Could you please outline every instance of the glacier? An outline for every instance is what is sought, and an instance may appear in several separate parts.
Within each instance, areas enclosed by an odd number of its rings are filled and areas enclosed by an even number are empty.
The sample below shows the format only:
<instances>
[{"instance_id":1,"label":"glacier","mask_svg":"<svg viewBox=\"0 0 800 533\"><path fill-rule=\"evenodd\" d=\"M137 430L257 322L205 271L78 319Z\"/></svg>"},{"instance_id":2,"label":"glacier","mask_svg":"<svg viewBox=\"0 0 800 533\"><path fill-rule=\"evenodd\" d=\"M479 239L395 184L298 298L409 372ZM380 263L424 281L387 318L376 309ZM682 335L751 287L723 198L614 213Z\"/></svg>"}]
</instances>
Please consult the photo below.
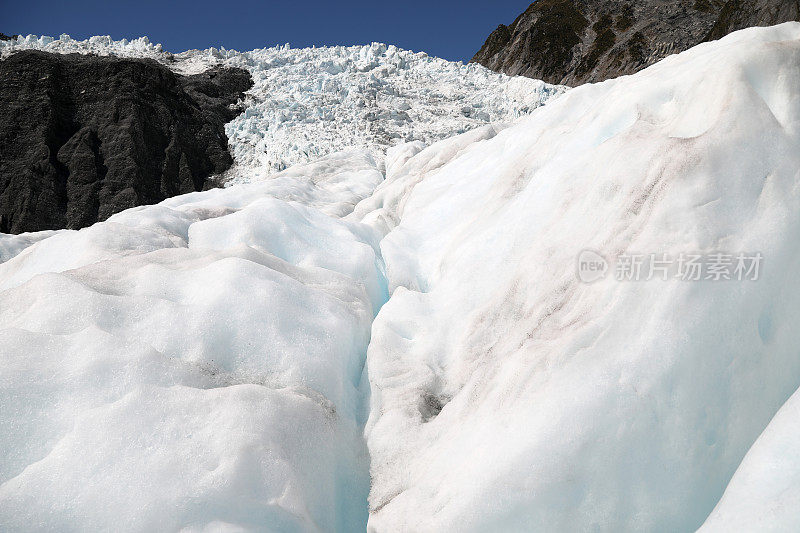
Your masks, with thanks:
<instances>
[{"instance_id":1,"label":"glacier","mask_svg":"<svg viewBox=\"0 0 800 533\"><path fill-rule=\"evenodd\" d=\"M5 452L0 463L0 530L192 530L355 531L367 520L368 454L360 432L366 415L362 371L373 317L387 297L377 233L368 226L341 218L383 178L368 152L339 153L294 171L298 175L174 198L161 204L128 210L82 231L62 231L36 243L0 265L0 360L1 447Z\"/></svg>"},{"instance_id":2,"label":"glacier","mask_svg":"<svg viewBox=\"0 0 800 533\"><path fill-rule=\"evenodd\" d=\"M764 30L748 30L669 58L636 75L577 88L492 137L454 149L457 155L430 173L413 158L380 185L377 192L416 186L400 206L399 224L380 242L392 296L374 322L367 362L372 398L366 433L371 458L370 531L619 531L689 531L699 527L715 506L745 454L779 408L800 387L800 365L796 333L800 295L794 280L799 263L800 121L800 25L792 24ZM756 282L671 281L621 282L609 277L591 285L578 281L575 260L585 248L604 253L761 252L765 258L764 276Z\"/></svg>"},{"instance_id":3,"label":"glacier","mask_svg":"<svg viewBox=\"0 0 800 533\"><path fill-rule=\"evenodd\" d=\"M288 44L244 52L213 48L172 54L145 38L116 41L107 36L96 36L79 42L64 34L58 38L29 35L0 43L0 59L18 50L36 49L54 53L76 53L151 58L182 74L195 74L219 65L243 68L250 72L254 82L246 100L244 113L228 124L226 130L235 164L221 179L229 184L245 183L299 163L304 163L340 150L359 148L367 149L380 165L388 147L417 140L426 144L493 122L511 122L566 91L567 87L550 85L537 80L499 74L476 64L465 65L379 43L362 46L342 46L292 49Z\"/></svg>"},{"instance_id":4,"label":"glacier","mask_svg":"<svg viewBox=\"0 0 800 533\"><path fill-rule=\"evenodd\" d=\"M722 499L699 531L703 533L740 530L745 531L800 531L800 448L796 445L800 439L800 391L797 391L782 407L748 452L725 491Z\"/></svg>"},{"instance_id":5,"label":"glacier","mask_svg":"<svg viewBox=\"0 0 800 533\"><path fill-rule=\"evenodd\" d=\"M357 142L347 150L315 154L275 175L248 140L238 159L240 176L228 186L126 211L84 230L0 237L0 444L0 530L365 531L668 531L793 530L798 526L800 360L797 337L800 291L794 282L800 259L800 23L744 30L666 59L640 73L567 91L515 120L490 121L439 141L435 135L387 145ZM577 277L576 260L587 249L609 257L622 253L759 252L765 261L758 281L619 281L610 276L587 284ZM62 40L20 39L12 46L80 47L168 57L155 45L92 38L82 44ZM219 51L189 54L181 69L227 55ZM388 58L390 49L376 45L359 49Z\"/></svg>"}]
</instances>

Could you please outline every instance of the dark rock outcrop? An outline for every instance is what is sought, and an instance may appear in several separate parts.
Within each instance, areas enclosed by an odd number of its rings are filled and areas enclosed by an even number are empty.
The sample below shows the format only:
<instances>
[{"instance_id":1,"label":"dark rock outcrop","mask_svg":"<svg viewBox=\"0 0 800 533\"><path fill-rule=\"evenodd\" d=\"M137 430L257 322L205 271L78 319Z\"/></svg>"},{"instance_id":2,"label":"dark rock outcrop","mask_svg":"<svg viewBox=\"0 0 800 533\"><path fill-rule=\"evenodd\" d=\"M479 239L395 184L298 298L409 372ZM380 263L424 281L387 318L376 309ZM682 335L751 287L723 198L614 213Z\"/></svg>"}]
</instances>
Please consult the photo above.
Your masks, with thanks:
<instances>
[{"instance_id":1,"label":"dark rock outcrop","mask_svg":"<svg viewBox=\"0 0 800 533\"><path fill-rule=\"evenodd\" d=\"M537 0L509 26L500 25L471 60L496 71L542 79L547 82L574 85L599 81L638 71L671 54L686 50L705 40L719 38L732 31L754 25L770 25L798 19L798 0L639 0Z\"/></svg>"},{"instance_id":2,"label":"dark rock outcrop","mask_svg":"<svg viewBox=\"0 0 800 533\"><path fill-rule=\"evenodd\" d=\"M0 232L15 233L61 228L80 229L130 207L155 203L172 196L209 187L209 178L226 170L232 163L223 126L241 111L235 105L252 85L250 74L241 69L217 68L198 75L180 76L152 60L22 51L0 62Z\"/></svg>"},{"instance_id":3,"label":"dark rock outcrop","mask_svg":"<svg viewBox=\"0 0 800 533\"><path fill-rule=\"evenodd\" d=\"M706 40L717 40L734 31L755 26L768 26L790 21L800 21L800 0L729 0L722 9L719 17Z\"/></svg>"}]
</instances>

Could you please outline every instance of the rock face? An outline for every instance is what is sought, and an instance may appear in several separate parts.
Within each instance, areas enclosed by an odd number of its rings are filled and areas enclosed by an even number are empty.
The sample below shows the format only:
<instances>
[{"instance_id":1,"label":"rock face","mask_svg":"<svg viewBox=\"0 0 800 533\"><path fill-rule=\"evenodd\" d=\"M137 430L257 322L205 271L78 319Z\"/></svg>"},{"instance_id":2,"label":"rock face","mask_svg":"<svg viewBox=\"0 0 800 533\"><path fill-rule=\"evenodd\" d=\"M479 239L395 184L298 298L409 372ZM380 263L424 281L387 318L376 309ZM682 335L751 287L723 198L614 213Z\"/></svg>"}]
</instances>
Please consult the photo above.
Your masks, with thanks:
<instances>
[{"instance_id":1,"label":"rock face","mask_svg":"<svg viewBox=\"0 0 800 533\"><path fill-rule=\"evenodd\" d=\"M800 0L729 0L724 6L716 23L706 40L716 40L734 31L753 26L764 26L778 24L784 22L800 20Z\"/></svg>"},{"instance_id":2,"label":"rock face","mask_svg":"<svg viewBox=\"0 0 800 533\"><path fill-rule=\"evenodd\" d=\"M0 233L16 233L62 228L78 229L92 224L130 207L155 203L172 196L209 187L209 178L226 170L232 163L223 126L240 112L234 105L253 84L245 70L222 68L191 76L180 76L153 60L76 55L62 55L23 50L0 62L0 182Z\"/></svg>"},{"instance_id":3,"label":"rock face","mask_svg":"<svg viewBox=\"0 0 800 533\"><path fill-rule=\"evenodd\" d=\"M573 85L599 81L638 71L671 54L686 50L705 40L717 39L732 31L755 25L765 26L798 19L798 0L757 0L753 2L744 0L593 0L537 0L509 26L500 25L471 60L496 71L540 79L550 83Z\"/></svg>"}]
</instances>

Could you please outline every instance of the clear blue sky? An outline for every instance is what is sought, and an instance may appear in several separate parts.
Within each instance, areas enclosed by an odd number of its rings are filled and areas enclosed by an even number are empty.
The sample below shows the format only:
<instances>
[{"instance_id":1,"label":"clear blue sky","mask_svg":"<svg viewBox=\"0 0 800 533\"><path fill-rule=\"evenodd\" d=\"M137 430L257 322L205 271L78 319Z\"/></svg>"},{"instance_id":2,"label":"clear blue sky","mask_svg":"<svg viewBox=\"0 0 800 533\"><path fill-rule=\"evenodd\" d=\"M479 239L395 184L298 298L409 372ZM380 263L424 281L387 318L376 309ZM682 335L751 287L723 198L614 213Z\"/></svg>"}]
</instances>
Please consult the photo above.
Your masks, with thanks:
<instances>
[{"instance_id":1,"label":"clear blue sky","mask_svg":"<svg viewBox=\"0 0 800 533\"><path fill-rule=\"evenodd\" d=\"M59 36L62 32L81 39L94 35L111 35L114 39L129 38L146 35L154 42L161 42L168 51L178 52L188 49L214 46L245 50L289 42L293 47L340 44L347 45L379 41L453 60L467 61L480 47L489 33L501 23L509 24L530 4L530 0L414 0L392 1L332 0L328 1L312 0L259 1L251 0L179 1L77 0L0 0L0 32L8 34L30 34Z\"/></svg>"}]
</instances>

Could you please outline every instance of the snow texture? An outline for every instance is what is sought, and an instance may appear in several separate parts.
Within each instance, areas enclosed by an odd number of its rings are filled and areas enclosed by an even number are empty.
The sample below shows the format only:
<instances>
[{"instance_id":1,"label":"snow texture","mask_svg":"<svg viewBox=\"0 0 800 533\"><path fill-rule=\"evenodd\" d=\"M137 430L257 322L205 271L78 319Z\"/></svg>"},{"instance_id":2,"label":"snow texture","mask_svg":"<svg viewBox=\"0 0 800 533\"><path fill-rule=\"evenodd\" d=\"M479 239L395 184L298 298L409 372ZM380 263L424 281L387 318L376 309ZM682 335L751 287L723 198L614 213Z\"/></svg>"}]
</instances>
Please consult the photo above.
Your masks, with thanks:
<instances>
[{"instance_id":1,"label":"snow texture","mask_svg":"<svg viewBox=\"0 0 800 533\"><path fill-rule=\"evenodd\" d=\"M800 391L797 391L781 409L750 450L728 486L720 503L700 530L700 533L742 531L758 531L765 532L800 531L800 445Z\"/></svg>"},{"instance_id":2,"label":"snow texture","mask_svg":"<svg viewBox=\"0 0 800 533\"><path fill-rule=\"evenodd\" d=\"M39 241L54 235L59 231L40 231L42 232L26 233L14 235L0 233L0 263L7 261L15 256L26 248Z\"/></svg>"},{"instance_id":3,"label":"snow texture","mask_svg":"<svg viewBox=\"0 0 800 533\"><path fill-rule=\"evenodd\" d=\"M368 148L337 153L257 182L173 198L155 206L132 208L88 229L2 241L9 259L0 265L0 447L11 452L0 456L0 530L371 531L671 531L751 529L796 530L800 367L798 352L800 237L800 24L745 30L670 58L633 76L574 89L512 125L488 124L428 146L418 140L391 147L379 163ZM585 249L617 253L761 252L766 260L759 281L661 281L580 283L575 258Z\"/></svg>"},{"instance_id":4,"label":"snow texture","mask_svg":"<svg viewBox=\"0 0 800 533\"><path fill-rule=\"evenodd\" d=\"M34 244L0 266L0 406L0 530L185 530L350 531L362 530L367 514L368 461L361 433L365 390L361 378L372 318L387 297L375 232L365 225L340 219L383 178L367 152L338 154L261 183L177 197L159 205L131 209L84 230L61 232Z\"/></svg>"},{"instance_id":5,"label":"snow texture","mask_svg":"<svg viewBox=\"0 0 800 533\"><path fill-rule=\"evenodd\" d=\"M477 64L464 65L378 43L363 46L292 49L287 45L244 52L213 48L202 51L194 50L174 55L164 52L160 44L152 45L146 37L130 41L114 41L108 37L94 37L78 42L63 34L58 40L31 35L0 43L0 58L18 50L32 48L59 53L89 53L127 57L150 57L181 73L197 73L219 64L244 68L251 72L255 84L248 94L246 111L226 126L226 131L236 165L224 175L232 183L246 182L343 149L366 148L379 163L388 147L416 140L428 144L491 122L511 122L564 92L566 87L548 85L538 80L497 74Z\"/></svg>"},{"instance_id":6,"label":"snow texture","mask_svg":"<svg viewBox=\"0 0 800 533\"><path fill-rule=\"evenodd\" d=\"M367 362L371 392L371 411L366 431L371 459L370 531L690 531L699 527L716 505L745 454L781 406L800 386L797 326L800 321L800 286L795 282L800 261L800 23L748 30L669 58L637 75L576 88L504 131L487 128L436 144L412 156L397 150L385 182L355 210L354 217L391 230L380 244L392 296L374 321ZM766 260L763 275L758 282L619 282L611 276L592 285L578 282L576 257L586 248L612 256L621 253L762 252ZM760 459L745 462L718 514L719 530L741 522L733 510L748 514L756 527L760 510L777 494L775 529L789 531L797 524L797 453L781 455L797 428L796 410L788 406L771 431L791 430L782 439L766 435L753 454L781 458L781 477L773 477Z\"/></svg>"}]
</instances>

